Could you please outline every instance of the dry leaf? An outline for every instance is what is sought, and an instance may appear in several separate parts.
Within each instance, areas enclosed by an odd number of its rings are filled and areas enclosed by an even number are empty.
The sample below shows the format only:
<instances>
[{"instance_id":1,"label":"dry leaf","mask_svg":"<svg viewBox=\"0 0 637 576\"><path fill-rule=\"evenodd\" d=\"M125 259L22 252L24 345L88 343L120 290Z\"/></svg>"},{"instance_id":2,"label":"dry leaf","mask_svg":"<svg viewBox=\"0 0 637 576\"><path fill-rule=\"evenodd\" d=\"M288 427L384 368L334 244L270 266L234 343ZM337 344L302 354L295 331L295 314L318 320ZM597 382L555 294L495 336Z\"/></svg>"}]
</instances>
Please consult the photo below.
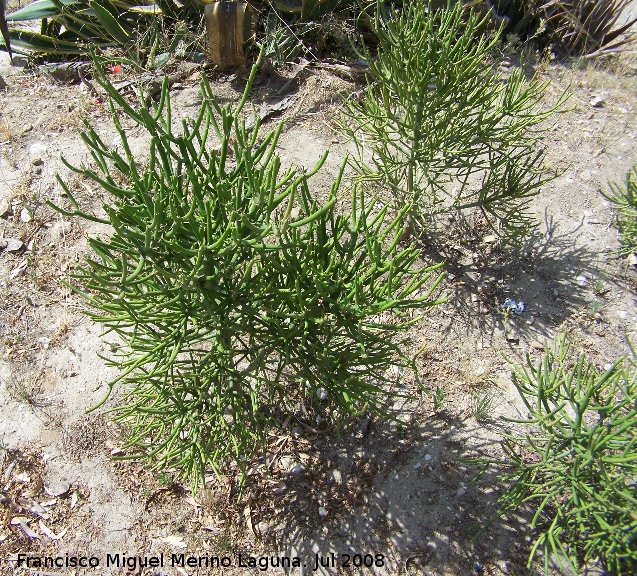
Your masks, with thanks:
<instances>
[{"instance_id":1,"label":"dry leaf","mask_svg":"<svg viewBox=\"0 0 637 576\"><path fill-rule=\"evenodd\" d=\"M53 482L50 484L44 486L45 492L51 496L56 497L65 496L70 489L70 484L64 480L59 482Z\"/></svg>"},{"instance_id":2,"label":"dry leaf","mask_svg":"<svg viewBox=\"0 0 637 576\"><path fill-rule=\"evenodd\" d=\"M53 540L58 540L62 538L66 533L68 529L66 528L64 529L57 535L53 532L40 520L39 525L41 532Z\"/></svg>"},{"instance_id":3,"label":"dry leaf","mask_svg":"<svg viewBox=\"0 0 637 576\"><path fill-rule=\"evenodd\" d=\"M184 543L184 538L180 536L167 536L169 537L162 538L162 541L172 546L173 546L181 548L186 548L187 546L185 542Z\"/></svg>"},{"instance_id":4,"label":"dry leaf","mask_svg":"<svg viewBox=\"0 0 637 576\"><path fill-rule=\"evenodd\" d=\"M6 469L2 478L6 481L10 476L13 470L16 465L16 461L15 460L9 464Z\"/></svg>"},{"instance_id":5,"label":"dry leaf","mask_svg":"<svg viewBox=\"0 0 637 576\"><path fill-rule=\"evenodd\" d=\"M189 497L185 498L185 500L188 504L192 505L195 509L203 507L201 504L197 503L194 497Z\"/></svg>"},{"instance_id":6,"label":"dry leaf","mask_svg":"<svg viewBox=\"0 0 637 576\"><path fill-rule=\"evenodd\" d=\"M48 513L39 503L32 500L27 499L23 498L19 498L17 501L21 506L27 509L38 516L44 519L49 519L50 517Z\"/></svg>"},{"instance_id":7,"label":"dry leaf","mask_svg":"<svg viewBox=\"0 0 637 576\"><path fill-rule=\"evenodd\" d=\"M21 517L14 517L11 521L11 525L18 525L29 538L34 539L40 539L40 536L36 533L27 525L28 519Z\"/></svg>"},{"instance_id":8,"label":"dry leaf","mask_svg":"<svg viewBox=\"0 0 637 576\"><path fill-rule=\"evenodd\" d=\"M280 494L286 491L287 490L287 486L284 481L279 481L272 486L272 493L275 494Z\"/></svg>"},{"instance_id":9,"label":"dry leaf","mask_svg":"<svg viewBox=\"0 0 637 576\"><path fill-rule=\"evenodd\" d=\"M252 521L252 513L251 508L249 503L245 508L244 511L244 515L246 519L248 530L256 534Z\"/></svg>"}]
</instances>

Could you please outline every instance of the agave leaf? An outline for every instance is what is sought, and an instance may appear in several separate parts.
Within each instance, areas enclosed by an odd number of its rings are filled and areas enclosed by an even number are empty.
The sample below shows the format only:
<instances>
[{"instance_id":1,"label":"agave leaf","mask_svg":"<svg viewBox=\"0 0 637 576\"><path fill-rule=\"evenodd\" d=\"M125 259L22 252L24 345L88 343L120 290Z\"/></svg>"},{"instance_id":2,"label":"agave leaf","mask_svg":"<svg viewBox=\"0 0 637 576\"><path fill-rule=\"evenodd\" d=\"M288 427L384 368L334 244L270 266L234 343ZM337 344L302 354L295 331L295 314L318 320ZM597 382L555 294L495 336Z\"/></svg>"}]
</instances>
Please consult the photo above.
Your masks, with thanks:
<instances>
[{"instance_id":1,"label":"agave leaf","mask_svg":"<svg viewBox=\"0 0 637 576\"><path fill-rule=\"evenodd\" d=\"M302 10L302 0L273 0L272 3L273 6L277 12L285 14L301 14Z\"/></svg>"},{"instance_id":2,"label":"agave leaf","mask_svg":"<svg viewBox=\"0 0 637 576\"><path fill-rule=\"evenodd\" d=\"M24 21L55 17L61 13L60 4L67 8L76 9L87 8L89 3L88 0L39 0L18 10L7 16L7 21ZM117 12L129 12L152 15L162 13L162 9L157 5L152 3L136 2L129 2L125 0L113 0L108 3L119 11Z\"/></svg>"},{"instance_id":3,"label":"agave leaf","mask_svg":"<svg viewBox=\"0 0 637 576\"><path fill-rule=\"evenodd\" d=\"M92 2L90 4L95 12L97 18L104 29L112 38L122 45L127 44L130 40L131 36L126 31L106 8L97 2Z\"/></svg>"},{"instance_id":4,"label":"agave leaf","mask_svg":"<svg viewBox=\"0 0 637 576\"><path fill-rule=\"evenodd\" d=\"M22 8L11 14L7 17L7 21L13 21L11 22L33 20L47 18L58 15L60 12L59 6L51 0L39 0ZM60 3L67 7L72 7L83 4L77 0L60 0Z\"/></svg>"},{"instance_id":5,"label":"agave leaf","mask_svg":"<svg viewBox=\"0 0 637 576\"><path fill-rule=\"evenodd\" d=\"M172 0L157 0L157 4L161 11L169 15L176 15L179 9L175 2Z\"/></svg>"},{"instance_id":6,"label":"agave leaf","mask_svg":"<svg viewBox=\"0 0 637 576\"><path fill-rule=\"evenodd\" d=\"M57 17L56 21L60 23L65 29L65 38L70 41L83 42L106 41L112 46L113 42L111 37L106 38L103 31L99 29L98 22L82 17L82 13L76 12L77 13Z\"/></svg>"},{"instance_id":7,"label":"agave leaf","mask_svg":"<svg viewBox=\"0 0 637 576\"><path fill-rule=\"evenodd\" d=\"M113 6L127 12L140 14L145 15L158 15L163 13L162 9L159 5L155 4L143 5L145 4L132 4L123 0L112 0L111 3Z\"/></svg>"},{"instance_id":8,"label":"agave leaf","mask_svg":"<svg viewBox=\"0 0 637 576\"><path fill-rule=\"evenodd\" d=\"M315 19L326 13L334 10L347 4L353 4L352 0L273 0L272 4L277 11L284 14L296 15L300 15L302 20L307 21Z\"/></svg>"},{"instance_id":9,"label":"agave leaf","mask_svg":"<svg viewBox=\"0 0 637 576\"><path fill-rule=\"evenodd\" d=\"M301 16L303 20L308 20L311 14L314 10L317 5L321 3L321 0L303 0L302 5Z\"/></svg>"},{"instance_id":10,"label":"agave leaf","mask_svg":"<svg viewBox=\"0 0 637 576\"><path fill-rule=\"evenodd\" d=\"M9 29L9 35L12 45L28 49L33 51L56 55L85 55L87 52L87 47L74 41L69 41L51 37L27 30ZM102 45L97 45L101 47L107 47Z\"/></svg>"},{"instance_id":11,"label":"agave leaf","mask_svg":"<svg viewBox=\"0 0 637 576\"><path fill-rule=\"evenodd\" d=\"M12 53L9 32L7 21L5 17L5 12L6 8L5 4L5 0L0 0L0 31L4 40L7 50L12 61Z\"/></svg>"}]
</instances>

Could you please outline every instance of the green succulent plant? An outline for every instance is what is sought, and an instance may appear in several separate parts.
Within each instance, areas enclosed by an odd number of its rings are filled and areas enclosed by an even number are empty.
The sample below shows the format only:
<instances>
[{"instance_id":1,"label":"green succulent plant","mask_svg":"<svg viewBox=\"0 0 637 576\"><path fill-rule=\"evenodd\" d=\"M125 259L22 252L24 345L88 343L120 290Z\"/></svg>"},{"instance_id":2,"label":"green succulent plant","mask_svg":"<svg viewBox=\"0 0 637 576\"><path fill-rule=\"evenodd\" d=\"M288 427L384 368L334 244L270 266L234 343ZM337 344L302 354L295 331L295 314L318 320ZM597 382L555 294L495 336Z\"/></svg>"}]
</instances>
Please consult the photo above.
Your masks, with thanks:
<instances>
[{"instance_id":1,"label":"green succulent plant","mask_svg":"<svg viewBox=\"0 0 637 576\"><path fill-rule=\"evenodd\" d=\"M504 514L524 509L533 511L531 526L535 534L528 565L541 552L545 574L550 574L552 561L577 573L586 566L598 562L607 573L628 576L637 571L637 372L633 358L620 358L602 372L583 355L573 359L566 334L558 337L552 347L547 347L539 363L534 363L529 357L525 366L513 365L513 382L524 405L525 415L519 419L504 419L526 427L527 433L507 436L503 444L505 460L475 460L496 468L506 488L499 500L499 513Z\"/></svg>"},{"instance_id":2,"label":"green succulent plant","mask_svg":"<svg viewBox=\"0 0 637 576\"><path fill-rule=\"evenodd\" d=\"M344 165L328 193L317 192L310 177L323 166L325 155L309 173L283 169L275 150L282 127L262 135L259 120L249 129L242 114L256 70L255 66L239 104L218 105L205 78L201 82L202 105L195 121L183 121L180 134L174 130L168 90L165 82L158 105L136 109L101 76L97 80L107 90L121 143L118 148L108 147L90 127L81 135L94 161L94 167L66 165L73 171L101 186L108 194L104 219L81 210L67 185L60 180L73 208L56 207L62 213L108 224L114 231L107 237L88 240L94 254L76 275L75 288L86 298L88 315L118 337L117 353L107 361L121 372L108 386L123 388L123 399L114 410L116 417L129 423L131 457L146 457L155 469L176 468L197 487L209 467L218 472L232 463L244 470L270 430L322 392L327 412L349 414L368 409L383 415L386 396L406 392L392 387L386 372L394 365L407 369L415 367L403 350L404 332L416 319L406 313L438 304L432 295L441 278L436 266L418 265L419 250L399 246L404 210L390 217L388 208L369 201L361 188L352 188L349 210L337 212L338 192ZM137 124L151 136L147 165L132 156L120 115Z\"/></svg>"},{"instance_id":3,"label":"green succulent plant","mask_svg":"<svg viewBox=\"0 0 637 576\"><path fill-rule=\"evenodd\" d=\"M626 174L623 186L616 184L611 185L611 189L610 193L603 193L604 197L611 202L616 214L614 223L619 233L620 241L620 247L619 254L623 256L628 256L637 252L637 164Z\"/></svg>"},{"instance_id":4,"label":"green succulent plant","mask_svg":"<svg viewBox=\"0 0 637 576\"><path fill-rule=\"evenodd\" d=\"M400 13L388 13L379 3L374 19L379 41L376 55L367 50L360 55L369 63L369 85L359 94L346 100L344 114L337 126L356 144L358 152L352 163L361 180L375 184L397 207L410 206L409 216L417 233L436 225L436 217L442 214L473 210L480 210L494 230L504 238L513 239L528 232L534 223L528 213L529 202L553 176L545 168L541 123L563 105L566 95L550 106L543 106L545 85L537 79L526 80L521 69L512 70L506 78L499 73L490 55L498 40L498 34L476 33L487 25L491 15L466 9L461 3L449 3L446 8L433 9L426 1L405 4Z\"/></svg>"}]
</instances>

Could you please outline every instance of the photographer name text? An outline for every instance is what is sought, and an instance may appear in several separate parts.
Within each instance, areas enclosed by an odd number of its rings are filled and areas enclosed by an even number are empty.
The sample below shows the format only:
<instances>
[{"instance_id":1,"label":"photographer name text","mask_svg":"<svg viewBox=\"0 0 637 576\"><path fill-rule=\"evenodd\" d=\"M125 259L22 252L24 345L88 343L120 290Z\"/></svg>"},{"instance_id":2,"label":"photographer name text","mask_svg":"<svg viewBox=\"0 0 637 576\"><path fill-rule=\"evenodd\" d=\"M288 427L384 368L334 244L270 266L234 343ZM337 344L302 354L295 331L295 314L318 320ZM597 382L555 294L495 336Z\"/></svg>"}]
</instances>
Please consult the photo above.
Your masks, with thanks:
<instances>
[{"instance_id":1,"label":"photographer name text","mask_svg":"<svg viewBox=\"0 0 637 576\"><path fill-rule=\"evenodd\" d=\"M346 554L315 554L306 559L296 556L255 556L239 554L235 557L228 556L188 555L184 553L160 554L149 556L114 553L102 558L95 556L33 556L19 553L15 559L15 566L36 571L72 568L124 568L130 571L135 571L145 568L200 568L217 569L235 567L256 569L264 572L274 568L292 569L309 567L314 571L324 568L333 568L352 569L381 567L385 566L385 556L381 554Z\"/></svg>"}]
</instances>

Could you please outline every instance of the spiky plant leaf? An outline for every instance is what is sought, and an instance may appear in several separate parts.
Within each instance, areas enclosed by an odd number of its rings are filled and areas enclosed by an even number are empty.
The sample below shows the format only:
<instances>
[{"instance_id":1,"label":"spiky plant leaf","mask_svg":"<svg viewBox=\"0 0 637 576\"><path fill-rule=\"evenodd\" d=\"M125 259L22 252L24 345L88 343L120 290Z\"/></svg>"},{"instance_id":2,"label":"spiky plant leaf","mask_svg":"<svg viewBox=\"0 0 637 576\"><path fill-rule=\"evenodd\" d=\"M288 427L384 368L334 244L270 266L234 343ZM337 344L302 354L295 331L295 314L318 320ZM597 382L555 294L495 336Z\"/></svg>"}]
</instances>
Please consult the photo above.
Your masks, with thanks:
<instances>
[{"instance_id":1,"label":"spiky plant leaf","mask_svg":"<svg viewBox=\"0 0 637 576\"><path fill-rule=\"evenodd\" d=\"M630 41L629 37L622 40L618 40L620 36L628 31L637 20L636 18L618 27L618 21L631 3L631 0L562 0L555 2L542 2L540 6L540 17L546 24L546 32L547 40L557 53L568 56L589 54L604 49L611 49L616 48Z\"/></svg>"},{"instance_id":2,"label":"spiky plant leaf","mask_svg":"<svg viewBox=\"0 0 637 576\"><path fill-rule=\"evenodd\" d=\"M525 40L530 39L544 48L550 48L559 56L572 56L589 54L597 51L618 48L631 40L630 30L637 18L620 24L620 20L631 3L631 0L494 0L493 4L499 14L508 18L508 22L505 32L509 34L513 33Z\"/></svg>"},{"instance_id":3,"label":"spiky plant leaf","mask_svg":"<svg viewBox=\"0 0 637 576\"><path fill-rule=\"evenodd\" d=\"M57 55L81 55L88 56L90 48L103 48L130 46L157 22L157 17L165 13L170 15L178 23L188 15L192 15L196 10L191 2L177 4L169 0L162 0L161 7L146 0L131 1L125 0L39 0L9 15L7 21L20 22L41 19L41 34L34 34L32 30L15 29L9 30L9 36L15 45L23 49L42 54Z\"/></svg>"}]
</instances>

